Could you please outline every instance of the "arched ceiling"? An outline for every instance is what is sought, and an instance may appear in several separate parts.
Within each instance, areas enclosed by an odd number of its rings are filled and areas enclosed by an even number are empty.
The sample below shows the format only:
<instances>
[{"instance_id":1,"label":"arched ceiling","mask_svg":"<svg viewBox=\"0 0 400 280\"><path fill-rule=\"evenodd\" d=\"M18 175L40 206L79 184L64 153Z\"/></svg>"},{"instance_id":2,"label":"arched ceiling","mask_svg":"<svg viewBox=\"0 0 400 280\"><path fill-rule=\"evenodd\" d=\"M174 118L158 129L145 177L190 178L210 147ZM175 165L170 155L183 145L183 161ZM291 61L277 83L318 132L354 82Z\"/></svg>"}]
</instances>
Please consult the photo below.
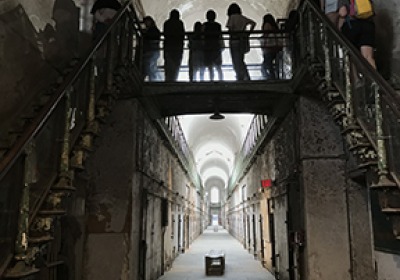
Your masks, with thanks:
<instances>
[{"instance_id":1,"label":"arched ceiling","mask_svg":"<svg viewBox=\"0 0 400 280\"><path fill-rule=\"evenodd\" d=\"M234 165L235 157L239 152L253 115L226 115L224 120L215 121L209 119L209 116L202 115L200 116L180 116L179 118L187 141L193 153L197 165L197 169L201 177L205 190L209 193L212 187L217 187L223 194L226 187ZM153 17L161 31L162 31L164 21L168 18L169 13L172 9L176 9L180 12L182 21L184 22L186 31L192 31L194 22L199 21L204 22L206 13L208 9L213 9L217 14L217 21L225 28L227 17L226 12L229 5L234 2L238 3L242 10L243 15L247 16L257 22L256 29L261 29L261 24L263 16L268 13L272 14L277 18L284 18L290 10L297 6L298 0L239 0L235 1L221 0L217 1L209 0L168 0L160 2L159 0L141 0L145 13Z\"/></svg>"},{"instance_id":2,"label":"arched ceiling","mask_svg":"<svg viewBox=\"0 0 400 280\"><path fill-rule=\"evenodd\" d=\"M197 169L202 179L203 184L207 192L212 187L218 187L221 191L225 189L229 180L237 153L240 151L243 140L253 116L248 114L225 115L225 119L221 120L210 120L208 115L182 116L179 117L186 139L193 154L197 165Z\"/></svg>"},{"instance_id":3,"label":"arched ceiling","mask_svg":"<svg viewBox=\"0 0 400 280\"><path fill-rule=\"evenodd\" d=\"M142 0L142 3L145 13L154 17L158 26L162 28L163 22L168 18L170 9L177 9L181 14L181 18L185 25L186 31L191 31L194 23L198 20L202 22L205 21L205 14L208 9L212 9L216 11L217 15L217 21L221 23L224 28L227 20L226 12L229 5L234 2L238 3L242 10L243 14L257 22L256 28L260 28L262 18L265 14L269 13L273 14L276 18L282 18L286 16L289 10L297 6L298 0L238 0L234 1L230 0L221 0L217 1L211 0L169 0L163 1L161 6L159 0Z\"/></svg>"}]
</instances>

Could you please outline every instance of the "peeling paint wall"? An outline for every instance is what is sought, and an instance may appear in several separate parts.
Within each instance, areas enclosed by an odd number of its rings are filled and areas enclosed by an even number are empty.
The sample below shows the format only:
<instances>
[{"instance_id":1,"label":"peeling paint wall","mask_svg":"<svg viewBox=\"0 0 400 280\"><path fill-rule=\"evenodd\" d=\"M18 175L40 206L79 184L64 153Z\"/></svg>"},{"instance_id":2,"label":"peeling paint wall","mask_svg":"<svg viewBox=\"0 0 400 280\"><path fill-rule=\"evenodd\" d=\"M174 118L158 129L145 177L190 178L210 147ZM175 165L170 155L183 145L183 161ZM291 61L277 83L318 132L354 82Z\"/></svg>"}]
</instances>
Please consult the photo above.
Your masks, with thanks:
<instances>
[{"instance_id":1,"label":"peeling paint wall","mask_svg":"<svg viewBox=\"0 0 400 280\"><path fill-rule=\"evenodd\" d=\"M387 79L391 79L392 83L393 83L400 87L400 2L396 0L381 0L377 1L374 1L376 13L375 19L376 27L376 59L379 72Z\"/></svg>"},{"instance_id":2,"label":"peeling paint wall","mask_svg":"<svg viewBox=\"0 0 400 280\"><path fill-rule=\"evenodd\" d=\"M83 268L76 271L83 271L83 275L76 275L77 279L128 279L135 280L145 276L149 280L158 279L163 272L171 267L172 262L179 253L184 253L191 243L203 231L202 221L204 216L201 209L202 200L197 201L197 193L173 154L166 146L151 121L142 110L138 102L133 100L120 100L116 105L95 144L97 148L87 161L86 217L81 223L81 227L85 229L86 241L78 252L82 253ZM78 241L75 246L82 246Z\"/></svg>"},{"instance_id":3,"label":"peeling paint wall","mask_svg":"<svg viewBox=\"0 0 400 280\"><path fill-rule=\"evenodd\" d=\"M254 162L245 177L228 199L229 231L252 253L263 255L263 259L259 258L267 269L279 275L279 279L294 279L296 274L305 279L331 280L338 279L374 279L372 236L366 188L358 185L345 175L348 165L346 160L351 157L344 148L342 137L338 127L322 102L313 96L300 97L294 109L283 121L272 138L265 146L263 152ZM263 253L258 245L255 253L252 247L261 241L261 227L257 227L254 233L252 223L252 214L262 215L263 223L262 227ZM263 191L259 189L261 179L273 179L273 186ZM245 212L246 220L243 232L241 230L241 212ZM243 203L241 190L241 186L246 186L246 198Z\"/></svg>"}]
</instances>

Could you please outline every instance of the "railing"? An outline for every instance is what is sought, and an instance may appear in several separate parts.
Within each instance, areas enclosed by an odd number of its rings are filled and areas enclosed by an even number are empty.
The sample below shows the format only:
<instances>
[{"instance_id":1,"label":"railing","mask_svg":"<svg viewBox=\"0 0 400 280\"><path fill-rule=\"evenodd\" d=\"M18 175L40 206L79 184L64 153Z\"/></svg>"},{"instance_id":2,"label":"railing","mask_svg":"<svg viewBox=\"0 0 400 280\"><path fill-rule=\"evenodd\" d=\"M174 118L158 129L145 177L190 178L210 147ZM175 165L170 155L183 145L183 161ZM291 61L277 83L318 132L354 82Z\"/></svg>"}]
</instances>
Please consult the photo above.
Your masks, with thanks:
<instances>
[{"instance_id":1,"label":"railing","mask_svg":"<svg viewBox=\"0 0 400 280\"><path fill-rule=\"evenodd\" d=\"M169 117L164 119L165 122L159 121L159 126L163 128L165 136L169 139L170 145L174 146L178 157L185 167L184 168L188 171L188 175L189 175L197 190L202 193L202 183L196 167L195 161L192 153L188 145L183 132L182 128L177 117Z\"/></svg>"},{"instance_id":2,"label":"railing","mask_svg":"<svg viewBox=\"0 0 400 280\"><path fill-rule=\"evenodd\" d=\"M114 76L117 66L129 64L131 68L135 68L135 47L140 35L140 30L136 30L131 27L139 28L133 8L127 3L116 16L114 21L108 28L103 37L94 42L93 47L65 78L62 83L58 85L45 97L48 101L33 117L27 120L21 134L0 160L0 278L12 255L16 254L16 259L29 264L27 252L30 243L29 228L37 222L36 214L43 203L50 197L50 189L53 194L58 191L73 191L72 180L74 169L81 169L86 152L92 149L93 138L99 131L99 123L110 108L115 91L114 84ZM69 160L72 153L74 158Z\"/></svg>"},{"instance_id":3,"label":"railing","mask_svg":"<svg viewBox=\"0 0 400 280\"><path fill-rule=\"evenodd\" d=\"M235 185L245 173L245 169L249 166L249 164L254 157L256 152L264 142L273 125L275 124L275 118L270 119L265 115L255 115L251 123L241 149L238 155L235 160L234 168L228 184L228 191L232 191Z\"/></svg>"},{"instance_id":4,"label":"railing","mask_svg":"<svg viewBox=\"0 0 400 280\"><path fill-rule=\"evenodd\" d=\"M271 32L269 36L269 48L276 48L276 57L273 63L275 78L265 77L262 72L263 52L266 48L263 40L265 37L263 31L241 32L229 32L223 31L221 40L224 47L221 52L222 58L222 71L223 77L222 81L236 81L236 75L232 63L229 46L230 42L229 38L232 34L237 33L241 35L245 34L249 38L250 50L245 56L245 63L249 72L250 80L288 80L292 78L293 74L293 41L292 34L281 31ZM192 65L190 61L191 52L189 39L193 34L193 32L186 32L185 36L182 60L177 82L191 81L189 75ZM165 82L164 54L163 43L164 39L162 34L159 52L159 57L157 65L158 69L158 78L152 82ZM196 73L193 80L198 82L203 81L205 82L210 81L210 74L208 68L204 65L204 79L200 79L199 73ZM214 67L214 81L220 81L216 70ZM202 55L207 57L208 52L203 50ZM145 81L149 81L147 76ZM204 41L205 45L208 42ZM143 65L143 60L140 65ZM200 39L199 41L203 43Z\"/></svg>"},{"instance_id":5,"label":"railing","mask_svg":"<svg viewBox=\"0 0 400 280\"><path fill-rule=\"evenodd\" d=\"M302 58L312 65L317 63L323 66L325 74L324 78L328 91L334 86L345 101L345 105L342 109L348 120L344 126L350 128L356 122L361 126L376 151L377 156L380 180L384 180L389 171L399 185L400 181L400 162L397 158L400 151L400 116L399 95L391 87L360 54L358 50L329 22L325 18L316 5L310 1L305 1L300 8L301 26L300 32L302 40L301 46Z\"/></svg>"}]
</instances>

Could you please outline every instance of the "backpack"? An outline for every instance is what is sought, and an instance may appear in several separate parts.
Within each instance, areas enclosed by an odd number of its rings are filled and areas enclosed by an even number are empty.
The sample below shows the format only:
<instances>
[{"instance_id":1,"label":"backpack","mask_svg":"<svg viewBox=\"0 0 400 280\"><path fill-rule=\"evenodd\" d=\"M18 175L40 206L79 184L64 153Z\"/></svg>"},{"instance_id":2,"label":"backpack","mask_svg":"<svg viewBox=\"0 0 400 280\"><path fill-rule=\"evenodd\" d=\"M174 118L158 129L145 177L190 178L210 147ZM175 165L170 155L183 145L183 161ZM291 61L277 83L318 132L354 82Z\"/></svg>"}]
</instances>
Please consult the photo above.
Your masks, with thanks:
<instances>
[{"instance_id":1,"label":"backpack","mask_svg":"<svg viewBox=\"0 0 400 280\"><path fill-rule=\"evenodd\" d=\"M350 16L361 19L367 19L374 15L374 11L373 6L371 0L350 0Z\"/></svg>"}]
</instances>

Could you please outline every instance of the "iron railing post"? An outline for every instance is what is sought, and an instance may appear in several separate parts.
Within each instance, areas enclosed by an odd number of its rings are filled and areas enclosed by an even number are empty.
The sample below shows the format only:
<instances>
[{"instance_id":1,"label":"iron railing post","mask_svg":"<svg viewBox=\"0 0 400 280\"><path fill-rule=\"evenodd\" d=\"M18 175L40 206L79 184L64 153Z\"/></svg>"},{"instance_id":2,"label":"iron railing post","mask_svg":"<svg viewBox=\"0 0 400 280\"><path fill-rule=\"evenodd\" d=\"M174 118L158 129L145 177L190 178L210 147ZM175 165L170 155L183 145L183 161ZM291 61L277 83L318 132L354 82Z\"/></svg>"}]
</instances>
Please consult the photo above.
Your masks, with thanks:
<instances>
[{"instance_id":1,"label":"iron railing post","mask_svg":"<svg viewBox=\"0 0 400 280\"><path fill-rule=\"evenodd\" d=\"M60 160L59 173L59 179L53 188L56 189L68 189L72 190L76 189L72 186L72 172L70 169L70 159L69 161L70 153L70 121L72 112L71 109L71 94L73 91L72 85L70 88L66 90L65 99L65 109L64 128L62 142L61 156Z\"/></svg>"},{"instance_id":2,"label":"iron railing post","mask_svg":"<svg viewBox=\"0 0 400 280\"><path fill-rule=\"evenodd\" d=\"M25 149L24 178L23 186L19 208L17 236L15 242L15 253L14 257L15 263L6 273L6 278L18 278L39 272L39 270L34 267L33 263L36 253L29 253L29 231L30 187L31 184L37 182L36 169L37 162L36 157L36 148L34 143L30 142Z\"/></svg>"},{"instance_id":3,"label":"iron railing post","mask_svg":"<svg viewBox=\"0 0 400 280\"><path fill-rule=\"evenodd\" d=\"M381 106L381 99L379 90L379 86L374 82L371 86L372 91L373 89L375 100L375 114L376 130L378 165L378 172L379 178L377 184L374 185L374 187L389 187L396 186L394 182L388 178L389 171L388 170L387 158L387 154L385 143L385 138L383 128L383 114Z\"/></svg>"}]
</instances>

